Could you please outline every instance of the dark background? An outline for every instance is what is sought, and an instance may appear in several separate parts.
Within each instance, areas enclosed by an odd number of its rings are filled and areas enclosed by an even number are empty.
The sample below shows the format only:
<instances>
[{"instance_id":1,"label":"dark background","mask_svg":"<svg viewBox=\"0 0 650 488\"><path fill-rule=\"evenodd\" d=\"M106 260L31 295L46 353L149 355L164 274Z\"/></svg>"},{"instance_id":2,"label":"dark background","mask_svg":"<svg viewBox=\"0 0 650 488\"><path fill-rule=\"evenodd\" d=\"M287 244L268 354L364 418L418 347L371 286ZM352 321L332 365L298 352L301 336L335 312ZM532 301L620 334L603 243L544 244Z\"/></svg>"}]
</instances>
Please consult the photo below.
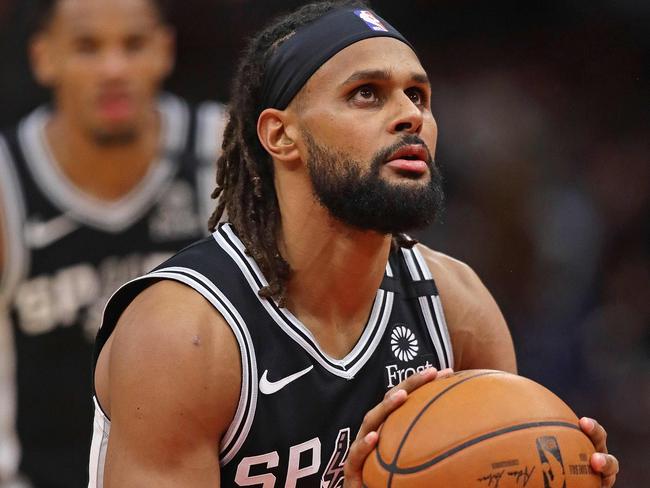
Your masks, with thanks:
<instances>
[{"instance_id":1,"label":"dark background","mask_svg":"<svg viewBox=\"0 0 650 488\"><path fill-rule=\"evenodd\" d=\"M444 0L374 0L373 7L413 41L433 83L433 109L440 131L437 159L446 176L447 208L439 223L418 235L426 244L467 262L477 271L500 304L514 336L521 374L539 381L560 395L581 415L594 416L608 428L610 449L620 457L622 469L617 488L640 488L650 481L650 83L650 2L642 0L573 0L545 2ZM229 81L245 38L275 15L305 2L284 0L182 0L173 7L172 20L178 32L178 67L166 87L193 101L215 99L227 102ZM48 97L32 80L26 59L27 21L33 0L0 0L0 125L9 125Z\"/></svg>"}]
</instances>

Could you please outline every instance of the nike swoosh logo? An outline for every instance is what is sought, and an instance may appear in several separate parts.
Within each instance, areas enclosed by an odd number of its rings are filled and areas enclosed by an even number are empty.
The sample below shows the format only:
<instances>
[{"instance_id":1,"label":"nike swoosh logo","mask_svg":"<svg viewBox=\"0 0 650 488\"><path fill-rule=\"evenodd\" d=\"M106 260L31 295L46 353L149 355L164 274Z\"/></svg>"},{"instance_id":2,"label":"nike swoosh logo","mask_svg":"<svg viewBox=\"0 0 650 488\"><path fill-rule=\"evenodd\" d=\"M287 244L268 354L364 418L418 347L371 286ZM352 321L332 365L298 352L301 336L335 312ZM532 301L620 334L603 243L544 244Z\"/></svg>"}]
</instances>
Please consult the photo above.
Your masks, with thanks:
<instances>
[{"instance_id":1,"label":"nike swoosh logo","mask_svg":"<svg viewBox=\"0 0 650 488\"><path fill-rule=\"evenodd\" d=\"M266 395L270 395L279 391L294 381L308 373L315 367L312 365L302 370L277 381L269 381L267 377L269 371L265 369L259 382L259 388L260 392Z\"/></svg>"},{"instance_id":2,"label":"nike swoosh logo","mask_svg":"<svg viewBox=\"0 0 650 488\"><path fill-rule=\"evenodd\" d=\"M28 220L25 224L25 239L28 246L35 249L40 249L48 246L61 239L77 229L80 224L72 220L64 214L49 220L45 221Z\"/></svg>"}]
</instances>

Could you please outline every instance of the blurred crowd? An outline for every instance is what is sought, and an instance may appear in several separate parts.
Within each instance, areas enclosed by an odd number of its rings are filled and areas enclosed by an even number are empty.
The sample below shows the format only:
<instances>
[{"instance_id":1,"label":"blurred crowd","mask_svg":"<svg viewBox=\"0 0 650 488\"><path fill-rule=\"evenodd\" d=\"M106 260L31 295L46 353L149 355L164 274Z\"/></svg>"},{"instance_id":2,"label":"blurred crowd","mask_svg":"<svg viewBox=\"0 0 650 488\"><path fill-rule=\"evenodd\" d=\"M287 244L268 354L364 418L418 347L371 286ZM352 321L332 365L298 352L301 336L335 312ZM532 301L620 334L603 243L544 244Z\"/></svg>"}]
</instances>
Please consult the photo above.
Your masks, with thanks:
<instances>
[{"instance_id":1,"label":"blurred crowd","mask_svg":"<svg viewBox=\"0 0 650 488\"><path fill-rule=\"evenodd\" d=\"M433 79L433 110L439 124L437 159L446 177L447 208L440 222L418 235L423 242L471 264L494 294L508 321L515 341L520 373L539 381L560 395L580 414L595 417L609 429L609 447L621 460L620 488L646 487L650 472L647 460L650 442L650 254L650 4L631 1L549 1L535 7L512 1L482 2L438 0L374 1L373 6L411 39ZM226 102L233 63L247 35L261 26L272 15L302 3L297 1L185 0L174 7L172 19L178 30L178 64L167 88L193 101L216 99ZM46 97L31 80L24 51L31 0L0 0L0 122L7 126Z\"/></svg>"},{"instance_id":2,"label":"blurred crowd","mask_svg":"<svg viewBox=\"0 0 650 488\"><path fill-rule=\"evenodd\" d=\"M650 171L649 22L645 22L645 39L641 30L634 30L638 17L605 18L603 12L567 11L560 16L541 20L532 18L509 31L483 32L447 44L441 52L436 44L421 43L429 58L434 87L434 109L440 128L438 156L447 176L448 206L443 222L421 235L424 241L470 263L482 276L504 311L514 337L521 373L537 380L565 398L576 412L595 416L609 427L610 449L621 457L623 473L617 486L644 487L650 477L646 460L650 450L650 425L646 417L650 409Z\"/></svg>"}]
</instances>

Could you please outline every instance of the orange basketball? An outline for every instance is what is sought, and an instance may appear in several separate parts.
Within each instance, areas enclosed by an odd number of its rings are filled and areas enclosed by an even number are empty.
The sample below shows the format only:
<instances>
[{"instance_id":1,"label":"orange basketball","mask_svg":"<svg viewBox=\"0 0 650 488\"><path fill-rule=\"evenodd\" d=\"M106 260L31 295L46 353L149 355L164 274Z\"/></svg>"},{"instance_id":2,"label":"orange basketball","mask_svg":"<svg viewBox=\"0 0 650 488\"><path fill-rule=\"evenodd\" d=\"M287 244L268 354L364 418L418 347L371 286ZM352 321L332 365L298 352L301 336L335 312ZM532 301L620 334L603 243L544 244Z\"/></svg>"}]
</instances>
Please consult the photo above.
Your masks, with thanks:
<instances>
[{"instance_id":1,"label":"orange basketball","mask_svg":"<svg viewBox=\"0 0 650 488\"><path fill-rule=\"evenodd\" d=\"M590 469L589 459L595 449L588 437L582 433L576 416L566 404L550 391L531 380L515 375L493 370L467 370L430 383L413 392L404 404L387 418L380 431L378 445L366 460L363 471L364 485L370 488L601 488L601 478Z\"/></svg>"}]
</instances>

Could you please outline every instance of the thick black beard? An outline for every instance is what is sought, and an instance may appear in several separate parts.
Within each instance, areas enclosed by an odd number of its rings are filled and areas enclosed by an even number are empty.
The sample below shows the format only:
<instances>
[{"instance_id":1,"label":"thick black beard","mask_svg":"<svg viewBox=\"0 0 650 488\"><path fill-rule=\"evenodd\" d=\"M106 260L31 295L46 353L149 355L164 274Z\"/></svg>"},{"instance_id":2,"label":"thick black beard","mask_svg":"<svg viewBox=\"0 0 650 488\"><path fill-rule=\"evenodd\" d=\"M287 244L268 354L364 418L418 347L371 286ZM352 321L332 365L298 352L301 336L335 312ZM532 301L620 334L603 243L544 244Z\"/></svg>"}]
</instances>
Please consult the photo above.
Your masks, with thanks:
<instances>
[{"instance_id":1,"label":"thick black beard","mask_svg":"<svg viewBox=\"0 0 650 488\"><path fill-rule=\"evenodd\" d=\"M363 230L371 230L383 234L397 234L425 227L434 221L443 208L444 194L442 187L442 177L430 154L427 162L431 176L428 184L417 187L411 184L392 183L384 180L380 175L381 168L389 156L403 146L414 144L426 145L417 135L407 135L399 142L378 152L371 161L370 169L366 174L362 174L360 169L363 165L318 145L308 132L304 132L309 150L308 166L316 198L330 213L336 219L352 227Z\"/></svg>"}]
</instances>

